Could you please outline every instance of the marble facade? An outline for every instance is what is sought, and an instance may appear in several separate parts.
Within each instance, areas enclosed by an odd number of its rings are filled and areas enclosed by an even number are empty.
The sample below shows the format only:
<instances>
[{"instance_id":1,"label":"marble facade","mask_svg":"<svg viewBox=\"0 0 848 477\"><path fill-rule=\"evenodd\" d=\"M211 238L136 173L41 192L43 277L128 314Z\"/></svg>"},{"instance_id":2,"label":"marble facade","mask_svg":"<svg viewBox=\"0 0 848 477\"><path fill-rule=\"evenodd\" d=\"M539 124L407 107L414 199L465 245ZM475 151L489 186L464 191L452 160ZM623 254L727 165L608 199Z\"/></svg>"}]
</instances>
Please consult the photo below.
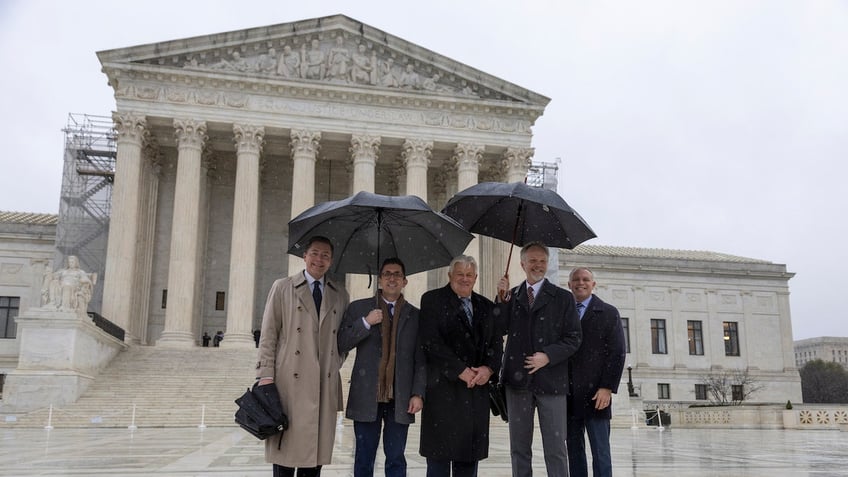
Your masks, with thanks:
<instances>
[{"instance_id":1,"label":"marble facade","mask_svg":"<svg viewBox=\"0 0 848 477\"><path fill-rule=\"evenodd\" d=\"M438 210L457 191L481 181L523 181L533 155L531 127L550 99L341 15L299 22L99 52L98 56L115 94L118 153L104 284L103 315L126 330L130 342L182 347L195 345L203 332L226 331L224 346L253 347L252 329L257 326L266 293L274 279L303 267L300 257L286 256L287 221L317 202L339 199L363 190L381 194L416 194ZM412 275L406 293L414 304L424 290L446 282L445 273L432 272ZM473 242L468 251L485 266L507 248L482 240ZM348 278L352 298L367 296L367 277ZM492 295L494 278L480 282L482 292Z\"/></svg>"}]
</instances>

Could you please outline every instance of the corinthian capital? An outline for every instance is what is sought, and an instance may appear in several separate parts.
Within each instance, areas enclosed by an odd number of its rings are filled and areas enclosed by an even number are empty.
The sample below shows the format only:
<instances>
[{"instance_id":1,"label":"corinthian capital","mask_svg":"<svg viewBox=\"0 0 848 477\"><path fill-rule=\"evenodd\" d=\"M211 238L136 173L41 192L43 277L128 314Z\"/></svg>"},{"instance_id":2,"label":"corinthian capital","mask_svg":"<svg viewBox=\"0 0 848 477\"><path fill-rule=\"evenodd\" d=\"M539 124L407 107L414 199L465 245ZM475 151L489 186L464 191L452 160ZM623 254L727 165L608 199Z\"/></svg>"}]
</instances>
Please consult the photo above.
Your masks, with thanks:
<instances>
[{"instance_id":1,"label":"corinthian capital","mask_svg":"<svg viewBox=\"0 0 848 477\"><path fill-rule=\"evenodd\" d=\"M265 143L264 138L265 131L264 127L245 124L234 124L233 128L235 145L238 153L245 152L250 152L260 154Z\"/></svg>"},{"instance_id":2,"label":"corinthian capital","mask_svg":"<svg viewBox=\"0 0 848 477\"><path fill-rule=\"evenodd\" d=\"M457 171L469 170L472 171L478 171L480 162L484 151L484 146L481 145L465 143L466 144L457 144L454 150L453 159L456 165Z\"/></svg>"},{"instance_id":3,"label":"corinthian capital","mask_svg":"<svg viewBox=\"0 0 848 477\"><path fill-rule=\"evenodd\" d=\"M144 140L149 133L146 128L146 120L145 116L130 112L113 112L112 117L116 131L118 135L117 140L121 142L125 141L134 142L141 146Z\"/></svg>"},{"instance_id":4,"label":"corinthian capital","mask_svg":"<svg viewBox=\"0 0 848 477\"><path fill-rule=\"evenodd\" d=\"M519 177L523 178L527 173L531 164L531 160L534 154L534 148L522 148L508 147L503 156L502 164L507 177Z\"/></svg>"},{"instance_id":5,"label":"corinthian capital","mask_svg":"<svg viewBox=\"0 0 848 477\"><path fill-rule=\"evenodd\" d=\"M432 149L434 145L433 141L431 141L420 139L406 139L403 144L401 156L407 169L411 166L418 165L428 166L429 164L432 153Z\"/></svg>"},{"instance_id":6,"label":"corinthian capital","mask_svg":"<svg viewBox=\"0 0 848 477\"><path fill-rule=\"evenodd\" d=\"M376 162L380 152L381 138L380 136L363 135L353 135L351 139L351 146L349 150L351 157L354 162L361 160L372 162Z\"/></svg>"},{"instance_id":7,"label":"corinthian capital","mask_svg":"<svg viewBox=\"0 0 848 477\"><path fill-rule=\"evenodd\" d=\"M321 135L320 131L317 132L305 130L295 130L293 129L290 134L291 140L290 145L293 155L308 155L314 158L317 157L318 150L320 149L320 143Z\"/></svg>"},{"instance_id":8,"label":"corinthian capital","mask_svg":"<svg viewBox=\"0 0 848 477\"><path fill-rule=\"evenodd\" d=\"M206 130L206 125L205 121L199 121L192 119L180 119L174 119L175 136L179 147L194 147L202 149L207 139Z\"/></svg>"}]
</instances>

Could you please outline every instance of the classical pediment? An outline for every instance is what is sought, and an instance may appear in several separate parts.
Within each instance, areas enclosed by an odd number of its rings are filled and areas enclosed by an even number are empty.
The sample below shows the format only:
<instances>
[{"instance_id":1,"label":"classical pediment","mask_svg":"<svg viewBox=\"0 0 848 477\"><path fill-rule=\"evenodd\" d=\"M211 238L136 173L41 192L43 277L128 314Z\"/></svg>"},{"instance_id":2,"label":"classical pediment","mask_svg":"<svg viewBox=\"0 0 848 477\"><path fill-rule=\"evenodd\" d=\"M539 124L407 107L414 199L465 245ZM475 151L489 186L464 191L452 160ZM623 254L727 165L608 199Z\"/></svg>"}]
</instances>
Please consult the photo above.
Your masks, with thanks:
<instances>
[{"instance_id":1,"label":"classical pediment","mask_svg":"<svg viewBox=\"0 0 848 477\"><path fill-rule=\"evenodd\" d=\"M493 102L541 112L550 99L495 77L342 15L309 20L99 52L98 56L113 87L119 92L118 77L146 77L185 78L185 83L197 78L226 83L237 82L245 87L283 88L294 86L378 94L421 96L452 101ZM143 90L137 90L135 95L144 95Z\"/></svg>"}]
</instances>

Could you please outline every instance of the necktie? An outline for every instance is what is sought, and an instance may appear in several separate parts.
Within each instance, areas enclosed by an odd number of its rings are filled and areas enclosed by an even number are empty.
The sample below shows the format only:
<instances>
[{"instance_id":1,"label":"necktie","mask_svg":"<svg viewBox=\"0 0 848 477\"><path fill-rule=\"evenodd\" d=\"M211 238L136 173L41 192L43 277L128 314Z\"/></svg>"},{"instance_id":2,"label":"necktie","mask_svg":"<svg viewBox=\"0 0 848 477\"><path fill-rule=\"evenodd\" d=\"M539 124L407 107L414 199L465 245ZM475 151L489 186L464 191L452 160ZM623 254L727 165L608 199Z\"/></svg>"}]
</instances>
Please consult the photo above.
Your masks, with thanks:
<instances>
[{"instance_id":1,"label":"necktie","mask_svg":"<svg viewBox=\"0 0 848 477\"><path fill-rule=\"evenodd\" d=\"M320 287L320 282L317 280L313 282L314 289L313 287L313 293L312 293L316 308L316 311L320 314L321 305L322 301L322 293Z\"/></svg>"},{"instance_id":2,"label":"necktie","mask_svg":"<svg viewBox=\"0 0 848 477\"><path fill-rule=\"evenodd\" d=\"M534 291L532 287L528 285L527 287L527 291L529 307L532 308L533 305L535 300Z\"/></svg>"},{"instance_id":3,"label":"necktie","mask_svg":"<svg viewBox=\"0 0 848 477\"><path fill-rule=\"evenodd\" d=\"M473 325L473 312L471 306L471 302L470 298L461 298L462 304L463 309L466 315L469 325Z\"/></svg>"},{"instance_id":4,"label":"necktie","mask_svg":"<svg viewBox=\"0 0 848 477\"><path fill-rule=\"evenodd\" d=\"M393 316L393 314L394 304L391 303L387 303L387 305L388 319L391 320Z\"/></svg>"},{"instance_id":5,"label":"necktie","mask_svg":"<svg viewBox=\"0 0 848 477\"><path fill-rule=\"evenodd\" d=\"M582 320L583 315L585 310L585 307L583 303L582 302L578 302L577 304L576 302L576 308L580 319Z\"/></svg>"}]
</instances>

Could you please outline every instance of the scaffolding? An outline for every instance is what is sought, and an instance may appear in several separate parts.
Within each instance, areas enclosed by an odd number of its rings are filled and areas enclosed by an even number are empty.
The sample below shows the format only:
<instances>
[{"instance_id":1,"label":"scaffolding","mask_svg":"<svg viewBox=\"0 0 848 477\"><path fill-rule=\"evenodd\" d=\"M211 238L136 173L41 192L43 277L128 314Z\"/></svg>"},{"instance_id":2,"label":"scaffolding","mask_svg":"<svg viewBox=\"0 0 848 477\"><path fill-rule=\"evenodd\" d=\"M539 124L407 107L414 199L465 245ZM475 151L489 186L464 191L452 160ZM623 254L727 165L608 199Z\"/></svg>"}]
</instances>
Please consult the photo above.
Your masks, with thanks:
<instances>
[{"instance_id":1,"label":"scaffolding","mask_svg":"<svg viewBox=\"0 0 848 477\"><path fill-rule=\"evenodd\" d=\"M70 113L67 124L63 130L65 134L64 163L59 215L57 227L56 252L54 259L54 268L64 268L68 256L74 255L78 257L81 269L98 274L98 279L88 309L99 313L102 305L102 285L104 276L112 190L116 156L116 135L111 118L107 117Z\"/></svg>"}]
</instances>

